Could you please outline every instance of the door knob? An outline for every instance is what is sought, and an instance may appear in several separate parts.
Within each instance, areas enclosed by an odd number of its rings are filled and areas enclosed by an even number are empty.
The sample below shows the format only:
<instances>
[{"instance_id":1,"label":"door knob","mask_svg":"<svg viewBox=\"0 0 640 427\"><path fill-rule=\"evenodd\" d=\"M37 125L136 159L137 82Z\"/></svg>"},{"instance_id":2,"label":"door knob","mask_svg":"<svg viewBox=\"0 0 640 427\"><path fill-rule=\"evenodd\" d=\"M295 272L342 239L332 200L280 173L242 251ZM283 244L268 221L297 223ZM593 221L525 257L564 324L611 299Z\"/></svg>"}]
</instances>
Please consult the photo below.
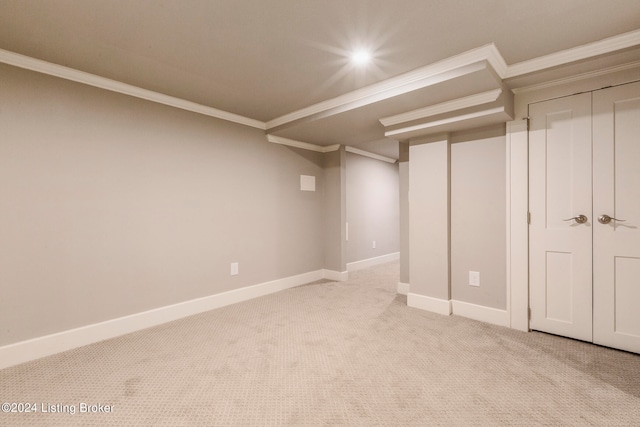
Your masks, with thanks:
<instances>
[{"instance_id":1,"label":"door knob","mask_svg":"<svg viewBox=\"0 0 640 427\"><path fill-rule=\"evenodd\" d=\"M614 221L625 222L626 220L617 219L609 216L605 214L602 215L598 217L598 221L602 224L609 224L612 220Z\"/></svg>"},{"instance_id":2,"label":"door knob","mask_svg":"<svg viewBox=\"0 0 640 427\"><path fill-rule=\"evenodd\" d=\"M581 224L586 223L588 219L585 215L580 214L580 215L577 216L572 218L562 220L565 221L570 221L574 220L577 222L575 223Z\"/></svg>"}]
</instances>

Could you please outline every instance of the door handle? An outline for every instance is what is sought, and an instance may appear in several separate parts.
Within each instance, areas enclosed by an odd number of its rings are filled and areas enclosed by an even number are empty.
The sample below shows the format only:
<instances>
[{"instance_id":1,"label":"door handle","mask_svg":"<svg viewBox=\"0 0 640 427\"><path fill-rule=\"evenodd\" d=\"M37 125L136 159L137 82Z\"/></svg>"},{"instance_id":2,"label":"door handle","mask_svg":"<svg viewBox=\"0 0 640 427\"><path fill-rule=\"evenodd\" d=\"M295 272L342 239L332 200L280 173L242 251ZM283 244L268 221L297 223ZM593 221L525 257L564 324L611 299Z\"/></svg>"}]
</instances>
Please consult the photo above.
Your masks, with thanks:
<instances>
[{"instance_id":1,"label":"door handle","mask_svg":"<svg viewBox=\"0 0 640 427\"><path fill-rule=\"evenodd\" d=\"M624 222L627 220L623 220L611 217L608 215L604 214L598 217L598 221L602 224L609 224L612 220L615 221Z\"/></svg>"},{"instance_id":2,"label":"door handle","mask_svg":"<svg viewBox=\"0 0 640 427\"><path fill-rule=\"evenodd\" d=\"M580 214L580 215L577 216L572 218L562 220L565 221L571 221L573 220L577 222L575 223L581 224L586 223L588 219L585 215Z\"/></svg>"}]
</instances>

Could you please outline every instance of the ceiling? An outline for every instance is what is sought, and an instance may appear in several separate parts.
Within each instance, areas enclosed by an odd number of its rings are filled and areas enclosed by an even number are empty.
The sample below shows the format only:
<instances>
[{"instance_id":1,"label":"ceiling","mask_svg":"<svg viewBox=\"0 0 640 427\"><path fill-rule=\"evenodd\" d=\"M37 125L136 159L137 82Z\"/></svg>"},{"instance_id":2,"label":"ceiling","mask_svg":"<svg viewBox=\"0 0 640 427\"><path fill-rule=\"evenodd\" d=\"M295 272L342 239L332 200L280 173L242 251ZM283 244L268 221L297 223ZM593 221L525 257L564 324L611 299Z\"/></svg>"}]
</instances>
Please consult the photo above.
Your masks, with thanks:
<instances>
[{"instance_id":1,"label":"ceiling","mask_svg":"<svg viewBox=\"0 0 640 427\"><path fill-rule=\"evenodd\" d=\"M449 67L449 71L476 64L476 68L427 84L360 102L350 101L331 108L308 109L329 100L361 93L372 96L366 89L398 81L415 71L432 72L431 66L492 43L505 63L512 65L640 29L640 1L631 0L393 0L0 0L0 49L32 57L263 122L267 133L324 146L339 143L365 148L371 140L371 150L393 155L393 143L384 151L385 129L379 119L492 89L521 85L533 82L525 72L510 79L484 56ZM372 63L360 69L349 62L348 53L363 46L373 52ZM625 60L638 60L634 49L625 48ZM562 67L552 67L558 76L562 77Z\"/></svg>"}]
</instances>

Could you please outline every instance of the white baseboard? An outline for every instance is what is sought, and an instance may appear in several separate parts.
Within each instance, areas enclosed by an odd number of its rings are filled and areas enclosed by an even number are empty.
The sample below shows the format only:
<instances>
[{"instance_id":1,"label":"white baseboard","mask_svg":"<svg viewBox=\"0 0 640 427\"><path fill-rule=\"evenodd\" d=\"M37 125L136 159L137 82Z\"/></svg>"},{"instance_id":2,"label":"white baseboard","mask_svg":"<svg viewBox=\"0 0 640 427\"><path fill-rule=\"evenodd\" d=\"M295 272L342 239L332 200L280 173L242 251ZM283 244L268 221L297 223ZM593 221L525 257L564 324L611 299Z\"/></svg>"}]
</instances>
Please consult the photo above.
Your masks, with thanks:
<instances>
[{"instance_id":1,"label":"white baseboard","mask_svg":"<svg viewBox=\"0 0 640 427\"><path fill-rule=\"evenodd\" d=\"M403 295L408 295L408 294L410 291L410 284L399 282L397 286L397 293Z\"/></svg>"},{"instance_id":2,"label":"white baseboard","mask_svg":"<svg viewBox=\"0 0 640 427\"><path fill-rule=\"evenodd\" d=\"M507 311L460 301L452 300L452 312L453 314L501 326L510 327L510 319Z\"/></svg>"},{"instance_id":3,"label":"white baseboard","mask_svg":"<svg viewBox=\"0 0 640 427\"><path fill-rule=\"evenodd\" d=\"M347 281L348 279L348 271L341 272L330 270L325 270L327 269L321 271L323 271L323 278L326 279L336 281Z\"/></svg>"},{"instance_id":4,"label":"white baseboard","mask_svg":"<svg viewBox=\"0 0 640 427\"><path fill-rule=\"evenodd\" d=\"M319 270L263 283L167 306L69 330L0 347L0 369L5 368L79 347L119 336L225 306L259 297L325 278L333 280L333 273L343 276L345 273L332 272L328 270Z\"/></svg>"},{"instance_id":5,"label":"white baseboard","mask_svg":"<svg viewBox=\"0 0 640 427\"><path fill-rule=\"evenodd\" d=\"M410 307L416 308L444 315L451 315L451 302L448 300L444 300L430 297L413 293L407 293L407 305Z\"/></svg>"},{"instance_id":6,"label":"white baseboard","mask_svg":"<svg viewBox=\"0 0 640 427\"><path fill-rule=\"evenodd\" d=\"M399 260L400 256L400 252L395 252L397 253L393 253L376 257L354 262L348 263L346 264L348 272L360 270L380 264Z\"/></svg>"}]
</instances>

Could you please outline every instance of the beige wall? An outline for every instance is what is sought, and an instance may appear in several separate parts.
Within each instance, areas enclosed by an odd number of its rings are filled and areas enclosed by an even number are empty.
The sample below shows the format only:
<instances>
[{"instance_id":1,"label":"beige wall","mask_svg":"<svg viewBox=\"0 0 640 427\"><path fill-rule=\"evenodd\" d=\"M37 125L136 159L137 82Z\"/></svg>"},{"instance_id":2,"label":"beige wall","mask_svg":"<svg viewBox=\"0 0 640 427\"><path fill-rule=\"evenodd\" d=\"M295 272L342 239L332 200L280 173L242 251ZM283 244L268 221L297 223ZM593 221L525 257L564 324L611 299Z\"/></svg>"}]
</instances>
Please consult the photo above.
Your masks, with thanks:
<instances>
[{"instance_id":1,"label":"beige wall","mask_svg":"<svg viewBox=\"0 0 640 427\"><path fill-rule=\"evenodd\" d=\"M506 309L506 168L505 125L500 125L483 129L451 134L451 298L456 300L499 309ZM469 271L476 271L480 273L480 287L469 286Z\"/></svg>"},{"instance_id":2,"label":"beige wall","mask_svg":"<svg viewBox=\"0 0 640 427\"><path fill-rule=\"evenodd\" d=\"M506 140L504 124L487 128L461 132L411 141L408 168L410 193L409 216L411 229L404 232L409 235L410 247L403 251L403 257L410 260L408 281L411 293L441 300L455 300L505 310L506 306ZM480 272L480 287L469 286L469 271Z\"/></svg>"},{"instance_id":3,"label":"beige wall","mask_svg":"<svg viewBox=\"0 0 640 427\"><path fill-rule=\"evenodd\" d=\"M0 71L0 346L11 343L283 277L321 269L324 265L323 193L324 189L323 155L268 143L261 131L59 79L2 65ZM299 174L316 175L318 192L300 192ZM240 275L230 277L230 262L239 261Z\"/></svg>"},{"instance_id":4,"label":"beige wall","mask_svg":"<svg viewBox=\"0 0 640 427\"><path fill-rule=\"evenodd\" d=\"M450 148L447 134L423 139L412 140L410 148L409 188L410 252L410 293L442 300L450 300L450 247L449 230Z\"/></svg>"},{"instance_id":5,"label":"beige wall","mask_svg":"<svg viewBox=\"0 0 640 427\"><path fill-rule=\"evenodd\" d=\"M342 272L346 271L345 242L346 202L345 151L343 147L340 150L324 154L324 204L323 209L324 215L324 261L325 268L333 271Z\"/></svg>"},{"instance_id":6,"label":"beige wall","mask_svg":"<svg viewBox=\"0 0 640 427\"><path fill-rule=\"evenodd\" d=\"M399 186L398 163L393 164L352 153L346 152L346 203L347 221L349 225L349 239L347 243L347 263L359 261L399 252ZM374 240L376 244L376 248L371 247Z\"/></svg>"},{"instance_id":7,"label":"beige wall","mask_svg":"<svg viewBox=\"0 0 640 427\"><path fill-rule=\"evenodd\" d=\"M399 173L400 227L400 282L406 284L410 284L410 265L409 256L410 242L409 238L410 234L409 211L409 146L408 142L402 142L399 147Z\"/></svg>"}]
</instances>

